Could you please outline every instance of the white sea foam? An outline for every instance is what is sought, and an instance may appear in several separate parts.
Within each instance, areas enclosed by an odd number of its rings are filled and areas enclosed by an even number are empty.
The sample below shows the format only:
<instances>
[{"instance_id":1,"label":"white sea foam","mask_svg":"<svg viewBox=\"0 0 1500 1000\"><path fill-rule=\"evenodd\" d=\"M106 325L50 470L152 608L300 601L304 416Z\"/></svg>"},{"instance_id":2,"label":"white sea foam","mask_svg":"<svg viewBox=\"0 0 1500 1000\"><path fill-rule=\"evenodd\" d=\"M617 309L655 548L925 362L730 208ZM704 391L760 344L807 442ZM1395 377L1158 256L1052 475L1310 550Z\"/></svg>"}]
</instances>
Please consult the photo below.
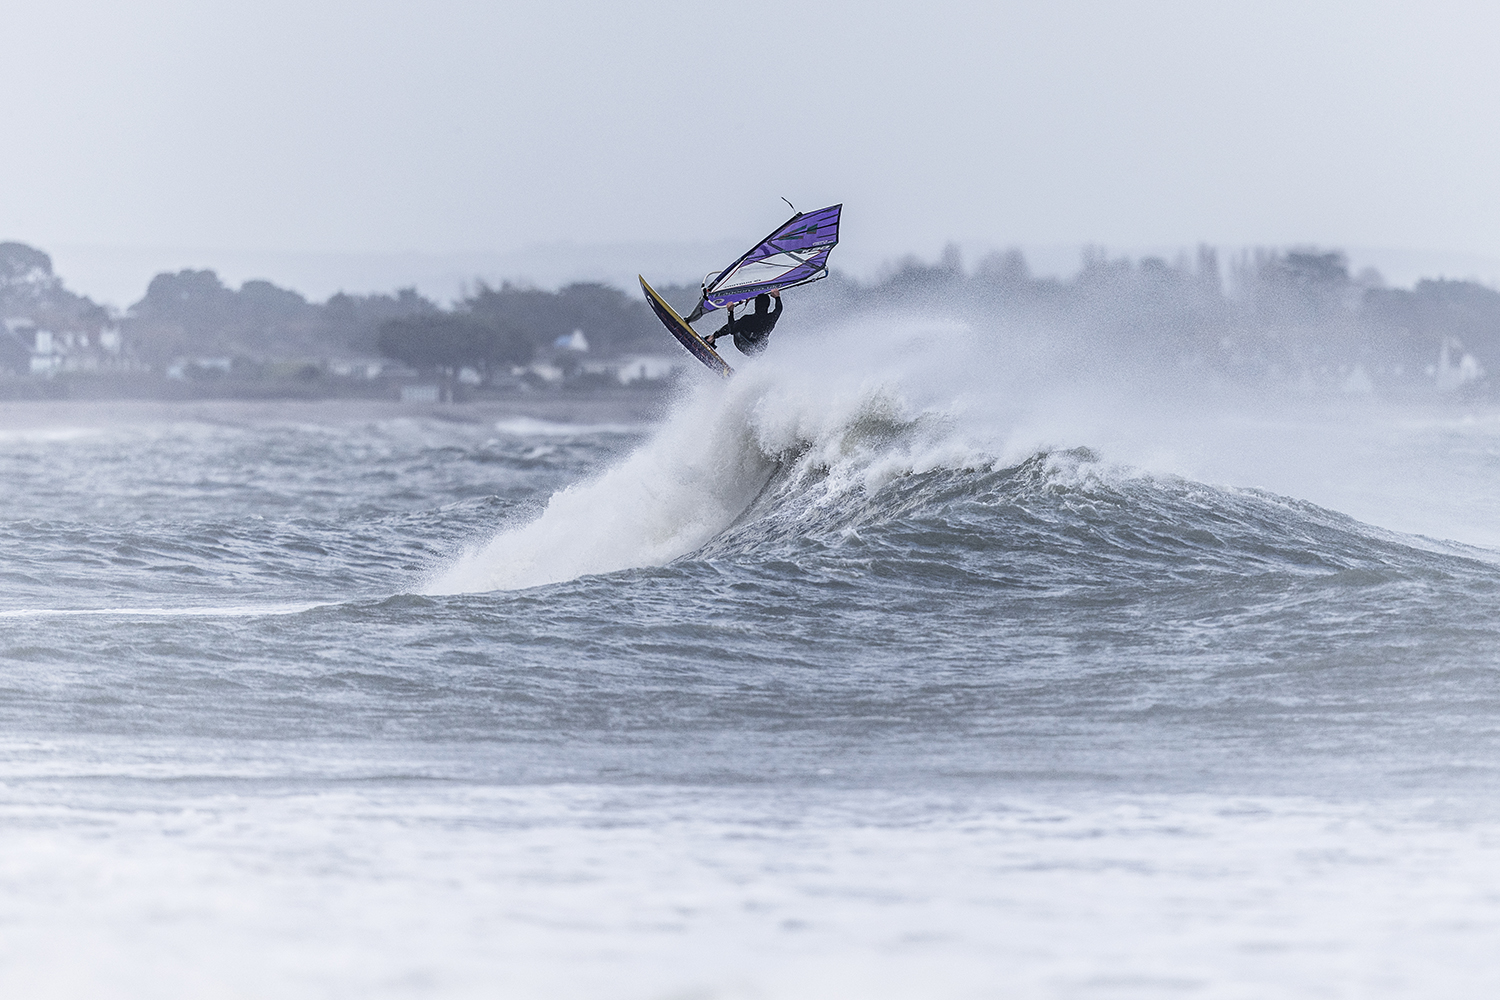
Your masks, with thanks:
<instances>
[{"instance_id":1,"label":"white sea foam","mask_svg":"<svg viewBox=\"0 0 1500 1000\"><path fill-rule=\"evenodd\" d=\"M573 437L598 434L626 434L639 433L644 429L641 425L620 423L587 424L558 422L529 417L515 417L496 421L494 429L505 434L520 437L546 436L551 437Z\"/></svg>"},{"instance_id":2,"label":"white sea foam","mask_svg":"<svg viewBox=\"0 0 1500 1000\"><path fill-rule=\"evenodd\" d=\"M863 351L869 328L837 330L748 364L728 384L704 379L648 441L625 460L597 478L559 491L536 520L506 529L432 580L425 591L439 594L525 588L619 569L662 564L695 550L734 522L778 472L794 475L812 472L870 490L905 472L993 461L993 453L964 434L947 412L959 402L952 386L924 378L932 367L953 369L957 354L973 351L963 327L930 323L878 331L881 352ZM846 355L858 360L846 366L829 366L829 358Z\"/></svg>"},{"instance_id":3,"label":"white sea foam","mask_svg":"<svg viewBox=\"0 0 1500 1000\"><path fill-rule=\"evenodd\" d=\"M68 442L103 436L108 432L100 428L78 427L34 427L32 428L0 428L0 444L22 443L27 444L52 444Z\"/></svg>"},{"instance_id":4,"label":"white sea foam","mask_svg":"<svg viewBox=\"0 0 1500 1000\"><path fill-rule=\"evenodd\" d=\"M210 607L120 607L87 609L41 608L0 610L0 619L56 617L120 617L127 618L150 617L175 618L198 617L255 617L299 614L324 605L320 603L300 603L296 604L259 604Z\"/></svg>"},{"instance_id":5,"label":"white sea foam","mask_svg":"<svg viewBox=\"0 0 1500 1000\"><path fill-rule=\"evenodd\" d=\"M1049 356L1032 338L973 329L958 323L887 316L821 330L787 332L760 360L744 361L730 383L704 378L641 448L598 478L560 490L535 521L510 526L433 577L425 589L436 594L524 588L634 567L660 565L695 550L737 520L774 475L818 476L832 493L842 487L876 490L896 477L938 469L1013 464L1039 452L1088 446L1114 465L1233 486L1254 486L1317 503L1384 527L1479 545L1499 545L1500 500L1475 504L1465 465L1411 450L1412 434L1394 435L1392 420L1411 420L1397 410L1217 400L1192 385L1165 399L1127 373L1102 373L1060 349ZM1452 447L1454 436L1477 438L1474 447L1489 447L1491 421L1453 417L1433 426L1434 447ZM534 420L510 427L516 433L551 433ZM1424 469L1417 483L1402 472L1415 465ZM1387 447L1393 435L1407 443L1402 453Z\"/></svg>"},{"instance_id":6,"label":"white sea foam","mask_svg":"<svg viewBox=\"0 0 1500 1000\"><path fill-rule=\"evenodd\" d=\"M750 502L775 469L774 462L747 441L747 426L731 417L735 410L724 406L722 396L735 388L714 386L700 394L626 461L592 481L568 487L553 496L539 519L506 531L460 561L426 588L431 593L452 593L521 588L630 567L663 563L697 547L720 531Z\"/></svg>"},{"instance_id":7,"label":"white sea foam","mask_svg":"<svg viewBox=\"0 0 1500 1000\"><path fill-rule=\"evenodd\" d=\"M1445 823L1424 815L1424 803L1344 804L1250 796L1091 796L1085 803L1017 798L997 807L888 793L820 791L815 802L774 790L404 787L350 785L316 793L245 795L242 785L174 800L175 809L123 809L107 798L48 802L51 783L3 807L0 916L11 930L0 943L0 980L11 996L74 998L172 996L630 998L941 998L1097 996L1485 997L1500 986L1493 959L1496 828L1492 822Z\"/></svg>"}]
</instances>

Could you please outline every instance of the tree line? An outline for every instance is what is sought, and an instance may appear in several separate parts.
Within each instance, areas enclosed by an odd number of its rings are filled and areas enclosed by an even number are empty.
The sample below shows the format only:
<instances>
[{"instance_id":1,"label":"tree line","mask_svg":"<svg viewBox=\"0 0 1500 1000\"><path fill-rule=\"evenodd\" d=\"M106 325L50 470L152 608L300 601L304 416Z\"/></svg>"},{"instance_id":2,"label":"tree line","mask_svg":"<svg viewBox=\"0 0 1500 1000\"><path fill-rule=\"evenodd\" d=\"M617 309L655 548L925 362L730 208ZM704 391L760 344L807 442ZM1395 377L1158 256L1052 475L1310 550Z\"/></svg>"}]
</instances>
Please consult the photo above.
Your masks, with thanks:
<instances>
[{"instance_id":1,"label":"tree line","mask_svg":"<svg viewBox=\"0 0 1500 1000\"><path fill-rule=\"evenodd\" d=\"M1004 343L1052 353L1060 365L1079 364L1241 383L1402 392L1435 387L1487 393L1500 381L1500 292L1476 281L1426 278L1411 288L1390 288L1372 270L1353 274L1342 252L1314 248L1250 251L1226 257L1207 247L1174 259L1114 257L1098 249L1085 252L1079 271L1067 278L1034 275L1019 250L991 254L968 268L953 248L935 262L907 258L866 283L838 274L794 298L794 323L823 318L844 322L874 312L903 311L960 318ZM181 357L217 356L265 361L384 357L424 370L474 369L486 378L550 354L558 339L583 330L593 356L608 359L636 353L672 354L674 348L639 295L599 283L576 283L552 291L511 284L484 286L445 308L409 288L391 294L335 295L320 303L263 280L229 288L211 269L158 274L124 316L117 316L63 286L46 254L23 244L0 242L0 309L56 331L119 325L132 354L159 371ZM0 366L24 372L28 347L0 333ZM661 291L682 310L696 301L696 287L668 286Z\"/></svg>"},{"instance_id":2,"label":"tree line","mask_svg":"<svg viewBox=\"0 0 1500 1000\"><path fill-rule=\"evenodd\" d=\"M871 283L833 280L815 308L834 317L888 309L958 317L1005 343L1023 343L1053 356L1059 365L1259 387L1294 386L1311 391L1409 393L1435 388L1477 394L1500 393L1500 292L1476 280L1422 279L1410 288L1389 287L1372 268L1353 274L1343 252L1316 248L1244 251L1224 258L1211 247L1173 259L1113 257L1100 250L1085 251L1079 272L1066 279L1033 275L1023 255L1015 250L992 254L966 269L954 248L934 263L908 258Z\"/></svg>"},{"instance_id":3,"label":"tree line","mask_svg":"<svg viewBox=\"0 0 1500 1000\"><path fill-rule=\"evenodd\" d=\"M419 369L473 369L486 374L527 363L561 337L583 329L593 353L607 357L660 347L657 323L643 302L607 285L580 282L552 292L508 284L495 288L480 284L477 290L445 310L410 287L392 294L352 295L341 293L320 304L265 281L247 281L237 290L226 286L212 270L157 275L124 321L126 332L143 356L156 363L188 354L224 354L257 358L379 354Z\"/></svg>"}]
</instances>

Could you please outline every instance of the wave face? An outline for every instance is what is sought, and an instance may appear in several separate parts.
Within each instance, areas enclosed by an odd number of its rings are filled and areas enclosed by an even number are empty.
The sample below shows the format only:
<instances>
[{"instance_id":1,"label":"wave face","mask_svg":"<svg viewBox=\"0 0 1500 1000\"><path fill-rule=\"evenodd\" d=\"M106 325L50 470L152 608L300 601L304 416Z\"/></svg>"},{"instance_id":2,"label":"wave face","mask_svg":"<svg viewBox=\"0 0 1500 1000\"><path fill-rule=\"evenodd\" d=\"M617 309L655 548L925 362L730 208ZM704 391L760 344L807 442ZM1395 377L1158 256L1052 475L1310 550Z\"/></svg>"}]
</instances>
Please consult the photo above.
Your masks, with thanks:
<instances>
[{"instance_id":1,"label":"wave face","mask_svg":"<svg viewBox=\"0 0 1500 1000\"><path fill-rule=\"evenodd\" d=\"M1500 774L1500 736L1477 716L1487 697L1472 685L1500 662L1500 628L1491 612L1500 577L1492 551L1390 531L1308 501L1260 488L1214 485L1171 470L1195 462L1161 458L1156 414L1131 412L1128 398L1102 391L1092 404L1071 396L1061 416L1044 411L1050 391L1020 384L978 350L968 330L908 327L885 351L832 372L794 354L687 393L661 427L598 475L570 485L435 576L423 592L460 601L444 607L554 609L578 640L569 651L579 669L613 671L623 655L650 697L620 696L611 713L682 733L763 733L769 719L823 748L835 728L862 739L916 739L952 773L996 774L997 761L1032 760L1038 774L1156 775L1236 775L1235 781L1291 781L1281 762L1291 753L1312 788L1365 751L1367 781L1407 785L1411 775ZM1328 449L1319 414L1284 463L1307 481L1364 451ZM524 726L578 731L591 725L564 693ZM1431 734L1441 716L1473 722L1461 765ZM743 775L742 745L732 741L693 765ZM1114 422L1102 436L1134 462L1110 460L1075 435ZM906 766L886 746L866 748L863 766L896 774ZM549 656L525 639L512 653L541 670ZM1371 478L1414 460L1394 447ZM513 640L514 620L502 612L486 625ZM1188 416L1197 445L1219 432ZM1033 739L1057 725L1040 760ZM1239 415L1226 423L1230 440L1247 425ZM1235 447L1226 444L1218 466L1233 465ZM1425 449L1419 433L1405 447Z\"/></svg>"},{"instance_id":2,"label":"wave face","mask_svg":"<svg viewBox=\"0 0 1500 1000\"><path fill-rule=\"evenodd\" d=\"M699 386L641 446L601 474L555 492L539 516L504 530L432 578L423 591L435 595L521 589L641 567L707 564L792 580L845 579L865 586L1022 594L1059 602L1159 600L1170 594L1179 614L1215 612L1240 601L1290 600L1302 588L1331 594L1341 585L1414 585L1438 572L1488 579L1489 559L1484 552L1383 531L1317 505L1259 489L1224 487L1104 459L1087 446L1048 446L1071 431L1034 423L1020 386L1009 401L997 371L956 361L976 351L970 332L957 328L908 329L904 349L854 372L827 373L796 357L775 368L749 368L731 383Z\"/></svg>"},{"instance_id":3,"label":"wave face","mask_svg":"<svg viewBox=\"0 0 1500 1000\"><path fill-rule=\"evenodd\" d=\"M807 368L790 358L775 368L750 366L729 384L703 384L677 407L651 439L622 462L596 478L556 493L535 521L506 530L428 584L428 593L441 594L523 588L635 567L661 565L701 548L729 528L768 490L792 503L788 492L818 476L835 483L857 481L869 489L901 473L994 460L952 432L953 393L945 389L937 402L912 392L919 373L903 371L899 380L862 367L834 375L822 364ZM962 329L940 327L914 336L895 357L908 359L934 338L941 343L965 338Z\"/></svg>"}]
</instances>

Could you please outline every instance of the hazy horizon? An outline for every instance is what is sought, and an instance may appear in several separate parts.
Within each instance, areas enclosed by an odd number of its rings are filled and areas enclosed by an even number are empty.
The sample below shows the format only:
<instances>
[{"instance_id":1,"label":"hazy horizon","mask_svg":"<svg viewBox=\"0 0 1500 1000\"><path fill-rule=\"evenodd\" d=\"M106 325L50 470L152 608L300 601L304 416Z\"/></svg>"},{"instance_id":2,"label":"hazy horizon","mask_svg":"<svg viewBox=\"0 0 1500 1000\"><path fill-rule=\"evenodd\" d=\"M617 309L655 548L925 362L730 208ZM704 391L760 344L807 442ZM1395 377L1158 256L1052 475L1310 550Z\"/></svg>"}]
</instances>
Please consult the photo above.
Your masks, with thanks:
<instances>
[{"instance_id":1,"label":"hazy horizon","mask_svg":"<svg viewBox=\"0 0 1500 1000\"><path fill-rule=\"evenodd\" d=\"M37 246L53 258L54 271L71 290L122 311L142 297L152 276L189 269L214 271L232 288L251 280L265 280L296 291L311 301L322 301L341 291L351 294L387 293L410 286L439 304L457 301L483 282L495 287L506 281L553 289L572 282L599 281L630 290L638 273L660 284L695 282L742 251L751 237L741 240L536 245L508 251L454 253L394 252L330 252L213 248L163 248L77 245ZM1409 287L1422 278L1473 280L1493 287L1500 283L1500 258L1446 251L1326 246L1317 249L1346 253L1352 274L1373 267L1391 287ZM1077 274L1086 250L1103 250L1109 257L1191 257L1197 246L1012 245L953 241L970 269L987 254L1009 249L1020 249L1034 275L1067 279ZM835 270L869 282L910 257L935 261L938 251L883 255L856 246L841 245L834 256ZM1315 246L1305 242L1279 247L1215 246L1225 260L1240 252Z\"/></svg>"},{"instance_id":2,"label":"hazy horizon","mask_svg":"<svg viewBox=\"0 0 1500 1000\"><path fill-rule=\"evenodd\" d=\"M765 232L788 198L802 207L848 203L841 267L935 254L951 239L967 247L1251 247L1411 248L1500 260L1500 213L1491 171L1500 138L1480 127L1500 97L1487 42L1500 14L1479 3L1266 5L1234 9L1182 3L1088 4L767 7L761 21L691 3L657 2L626 11L602 4L520 10L460 3L191 4L161 0L106 7L67 1L12 13L12 52L0 70L12 99L0 111L0 131L15 154L0 161L0 234L53 252L78 288L111 300L122 294L67 262L68 248L186 248L140 270L217 265L240 254L249 276L317 289L313 271L275 273L269 252L306 258L507 255L528 247L739 242Z\"/></svg>"}]
</instances>

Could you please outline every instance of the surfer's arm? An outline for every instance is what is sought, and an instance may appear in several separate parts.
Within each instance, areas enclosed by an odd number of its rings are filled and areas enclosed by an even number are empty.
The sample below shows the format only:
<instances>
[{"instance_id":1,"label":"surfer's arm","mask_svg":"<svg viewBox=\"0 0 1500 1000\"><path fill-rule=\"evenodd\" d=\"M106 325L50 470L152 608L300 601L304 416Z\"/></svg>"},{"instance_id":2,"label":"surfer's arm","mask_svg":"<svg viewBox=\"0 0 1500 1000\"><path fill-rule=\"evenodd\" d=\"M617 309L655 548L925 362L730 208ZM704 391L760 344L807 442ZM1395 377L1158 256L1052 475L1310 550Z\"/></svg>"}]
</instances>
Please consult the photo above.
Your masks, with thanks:
<instances>
[{"instance_id":1,"label":"surfer's arm","mask_svg":"<svg viewBox=\"0 0 1500 1000\"><path fill-rule=\"evenodd\" d=\"M712 348L715 344L716 340L721 337L733 335L735 322L734 311L734 306L732 305L727 308L727 322L722 328L715 332L707 335L703 337L704 341Z\"/></svg>"},{"instance_id":2,"label":"surfer's arm","mask_svg":"<svg viewBox=\"0 0 1500 1000\"><path fill-rule=\"evenodd\" d=\"M732 304L726 307L727 320L724 326L713 334L706 335L702 338L710 347L714 346L716 340L722 337L733 336L736 324L735 310L738 304Z\"/></svg>"}]
</instances>

